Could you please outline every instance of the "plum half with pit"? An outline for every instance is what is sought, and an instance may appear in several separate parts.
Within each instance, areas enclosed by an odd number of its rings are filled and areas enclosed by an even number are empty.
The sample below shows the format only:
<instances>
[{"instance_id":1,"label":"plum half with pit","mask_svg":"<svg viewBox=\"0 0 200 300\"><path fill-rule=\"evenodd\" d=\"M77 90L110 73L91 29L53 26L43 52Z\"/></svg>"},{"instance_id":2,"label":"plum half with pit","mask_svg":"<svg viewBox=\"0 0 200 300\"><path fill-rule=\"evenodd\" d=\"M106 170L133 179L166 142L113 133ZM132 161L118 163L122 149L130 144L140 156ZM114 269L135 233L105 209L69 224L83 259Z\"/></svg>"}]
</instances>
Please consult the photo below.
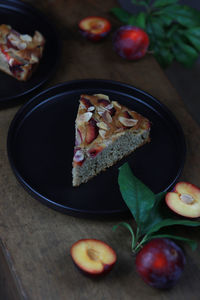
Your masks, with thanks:
<instances>
[{"instance_id":1,"label":"plum half with pit","mask_svg":"<svg viewBox=\"0 0 200 300\"><path fill-rule=\"evenodd\" d=\"M111 28L111 23L105 18L97 16L90 16L81 20L78 25L79 25L80 32L82 35L83 36L88 39L95 42L100 40L103 38L110 32Z\"/></svg>"},{"instance_id":2,"label":"plum half with pit","mask_svg":"<svg viewBox=\"0 0 200 300\"><path fill-rule=\"evenodd\" d=\"M171 210L180 215L185 217L194 218L200 217L200 188L199 188L193 184L186 182L180 182L175 185L173 191L167 193L165 199L166 203Z\"/></svg>"},{"instance_id":3,"label":"plum half with pit","mask_svg":"<svg viewBox=\"0 0 200 300\"><path fill-rule=\"evenodd\" d=\"M116 252L106 243L100 240L94 239L81 239L72 245L71 250L71 256L73 261L78 268L80 270L86 275L93 277L98 277L96 276L104 275L110 271L115 264L117 259Z\"/></svg>"},{"instance_id":4,"label":"plum half with pit","mask_svg":"<svg viewBox=\"0 0 200 300\"><path fill-rule=\"evenodd\" d=\"M141 28L130 25L124 25L126 26L121 26L115 33L113 37L113 41L114 49L121 57L126 59L129 60L137 60L145 56L149 46L149 38L146 32L142 29Z\"/></svg>"},{"instance_id":5,"label":"plum half with pit","mask_svg":"<svg viewBox=\"0 0 200 300\"><path fill-rule=\"evenodd\" d=\"M163 289L167 289L173 287L179 279L183 271L186 260L182 249L174 242L170 239L164 238L154 238L144 246L136 256L136 268L138 272L146 283L153 287Z\"/></svg>"}]
</instances>

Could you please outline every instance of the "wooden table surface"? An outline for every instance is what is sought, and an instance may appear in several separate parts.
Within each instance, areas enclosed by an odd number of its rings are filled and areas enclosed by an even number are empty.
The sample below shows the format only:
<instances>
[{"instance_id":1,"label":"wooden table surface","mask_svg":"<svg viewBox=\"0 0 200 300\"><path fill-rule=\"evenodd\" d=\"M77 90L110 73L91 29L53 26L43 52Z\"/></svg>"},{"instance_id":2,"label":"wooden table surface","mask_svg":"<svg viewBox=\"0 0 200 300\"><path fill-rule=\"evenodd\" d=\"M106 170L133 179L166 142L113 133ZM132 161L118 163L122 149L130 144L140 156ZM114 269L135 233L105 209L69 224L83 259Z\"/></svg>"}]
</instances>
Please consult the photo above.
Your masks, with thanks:
<instances>
[{"instance_id":1,"label":"wooden table surface","mask_svg":"<svg viewBox=\"0 0 200 300\"><path fill-rule=\"evenodd\" d=\"M157 290L145 285L136 272L133 258L130 251L130 240L129 233L123 228L114 234L111 229L117 220L108 220L102 221L77 218L65 215L48 208L30 196L17 181L11 170L7 157L6 142L8 129L11 121L19 107L19 106L0 110L0 233L1 241L0 264L0 287L2 291L1 299L33 299L37 300L64 299L86 300L91 299L101 300L106 299L171 299L199 299L200 265L200 250L193 252L186 246L187 263L182 277L178 283L172 290L166 291ZM181 178L198 185L200 181L200 132L199 128L187 111L176 92L152 56L147 55L144 59L137 62L130 62L123 60L115 54L112 48L111 35L100 43L96 44L83 40L77 32L77 23L81 18L91 15L101 15L109 18L113 24L114 28L120 24L108 12L117 2L113 0L105 1L75 0L39 1L28 1L47 14L57 26L63 39L63 50L60 64L54 77L46 86L52 86L53 84L74 79L94 78L111 79L131 84L148 92L157 98L173 112L181 124L185 134L187 146L187 155L184 170ZM82 238L97 238L109 243L117 251L118 261L113 271L101 280L93 280L84 276L74 267L69 253L70 247L74 242ZM180 232L199 241L199 229L185 229Z\"/></svg>"}]
</instances>

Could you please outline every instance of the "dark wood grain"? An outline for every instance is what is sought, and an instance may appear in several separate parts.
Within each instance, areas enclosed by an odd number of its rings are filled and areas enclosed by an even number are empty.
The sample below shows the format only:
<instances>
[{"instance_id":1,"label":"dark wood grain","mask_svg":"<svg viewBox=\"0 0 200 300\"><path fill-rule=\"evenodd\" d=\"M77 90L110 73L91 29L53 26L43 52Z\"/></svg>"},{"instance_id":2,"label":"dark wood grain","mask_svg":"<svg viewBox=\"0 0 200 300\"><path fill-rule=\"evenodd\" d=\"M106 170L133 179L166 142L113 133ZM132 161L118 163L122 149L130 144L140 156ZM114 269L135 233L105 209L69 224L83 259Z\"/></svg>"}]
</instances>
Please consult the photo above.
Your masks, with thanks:
<instances>
[{"instance_id":1,"label":"dark wood grain","mask_svg":"<svg viewBox=\"0 0 200 300\"><path fill-rule=\"evenodd\" d=\"M115 233L112 232L112 227L118 220L107 220L103 221L80 219L61 214L41 204L26 193L16 180L9 165L6 150L6 141L9 124L19 107L0 110L0 236L4 245L4 249L9 255L9 263L6 255L3 260L11 266L10 271L15 280L10 283L10 288L14 282L20 292L21 299L47 300L68 299L83 300L94 299L99 300L106 299L164 299L186 299L199 299L200 265L200 250L193 252L186 246L187 262L184 274L178 284L171 291L161 291L153 289L143 283L136 272L133 257L130 250L130 236L124 228ZM143 59L137 62L130 62L123 60L115 54L112 48L111 35L97 45L81 38L77 30L77 23L83 17L90 15L100 15L109 18L113 24L113 30L119 25L109 13L110 9L117 4L114 0L105 1L97 0L75 0L37 1L28 1L47 14L56 25L59 30L63 40L63 50L59 67L53 79L46 86L73 79L95 78L112 79L131 84L146 91L156 97L173 111L183 128L186 138L188 150L187 157L182 179L198 184L200 180L200 130L184 107L183 103L152 56L148 55ZM97 238L109 243L117 251L118 259L117 264L112 272L102 280L92 280L79 273L72 263L69 252L72 244L80 238ZM179 230L181 234L199 240L199 229Z\"/></svg>"}]
</instances>

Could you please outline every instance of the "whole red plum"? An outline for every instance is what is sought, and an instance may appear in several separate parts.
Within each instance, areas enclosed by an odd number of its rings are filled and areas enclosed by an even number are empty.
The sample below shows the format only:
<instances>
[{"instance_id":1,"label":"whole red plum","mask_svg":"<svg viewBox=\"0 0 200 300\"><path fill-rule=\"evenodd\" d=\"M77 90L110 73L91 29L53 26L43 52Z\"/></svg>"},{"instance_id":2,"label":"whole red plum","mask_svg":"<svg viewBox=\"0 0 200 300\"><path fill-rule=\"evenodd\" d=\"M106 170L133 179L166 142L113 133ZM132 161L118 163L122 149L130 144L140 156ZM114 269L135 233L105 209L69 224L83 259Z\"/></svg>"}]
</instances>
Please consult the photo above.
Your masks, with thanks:
<instances>
[{"instance_id":1,"label":"whole red plum","mask_svg":"<svg viewBox=\"0 0 200 300\"><path fill-rule=\"evenodd\" d=\"M126 26L121 26L115 33L113 37L113 40L114 50L122 57L129 60L137 60L143 57L146 53L148 49L149 45L149 38L146 32L143 30L141 28L129 25L124 25Z\"/></svg>"},{"instance_id":2,"label":"whole red plum","mask_svg":"<svg viewBox=\"0 0 200 300\"><path fill-rule=\"evenodd\" d=\"M173 287L177 281L180 277L184 268L185 262L185 257L183 252L181 248L176 244L172 240L163 238L158 238L152 240L145 245L136 256L136 267L138 272L141 276L144 281L151 286L158 288L165 289Z\"/></svg>"}]
</instances>

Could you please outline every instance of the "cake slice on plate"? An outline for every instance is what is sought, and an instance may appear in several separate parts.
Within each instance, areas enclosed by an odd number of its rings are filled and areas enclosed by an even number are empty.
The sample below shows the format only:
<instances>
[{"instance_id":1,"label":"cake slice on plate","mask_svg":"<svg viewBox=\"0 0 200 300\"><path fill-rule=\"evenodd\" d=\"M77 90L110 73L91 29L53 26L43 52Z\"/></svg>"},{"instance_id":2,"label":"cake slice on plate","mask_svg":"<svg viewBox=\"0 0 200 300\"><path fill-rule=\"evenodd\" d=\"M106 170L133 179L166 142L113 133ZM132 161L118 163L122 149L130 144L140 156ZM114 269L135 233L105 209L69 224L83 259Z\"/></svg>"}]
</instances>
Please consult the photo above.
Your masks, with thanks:
<instances>
[{"instance_id":1,"label":"cake slice on plate","mask_svg":"<svg viewBox=\"0 0 200 300\"><path fill-rule=\"evenodd\" d=\"M82 183L84 183L102 171L111 166L124 157L132 152L137 148L149 141L150 121L138 113L127 108L116 101L111 101L107 95L101 94L96 94L94 95L81 95L75 126L75 142L72 173L73 177L73 186L78 186Z\"/></svg>"},{"instance_id":2,"label":"cake slice on plate","mask_svg":"<svg viewBox=\"0 0 200 300\"><path fill-rule=\"evenodd\" d=\"M10 75L20 81L25 81L30 78L32 74L35 70L39 63L43 53L45 42L43 35L39 31L35 31L33 37L27 34L21 34L15 30L9 25L2 24L0 27L0 70Z\"/></svg>"}]
</instances>

